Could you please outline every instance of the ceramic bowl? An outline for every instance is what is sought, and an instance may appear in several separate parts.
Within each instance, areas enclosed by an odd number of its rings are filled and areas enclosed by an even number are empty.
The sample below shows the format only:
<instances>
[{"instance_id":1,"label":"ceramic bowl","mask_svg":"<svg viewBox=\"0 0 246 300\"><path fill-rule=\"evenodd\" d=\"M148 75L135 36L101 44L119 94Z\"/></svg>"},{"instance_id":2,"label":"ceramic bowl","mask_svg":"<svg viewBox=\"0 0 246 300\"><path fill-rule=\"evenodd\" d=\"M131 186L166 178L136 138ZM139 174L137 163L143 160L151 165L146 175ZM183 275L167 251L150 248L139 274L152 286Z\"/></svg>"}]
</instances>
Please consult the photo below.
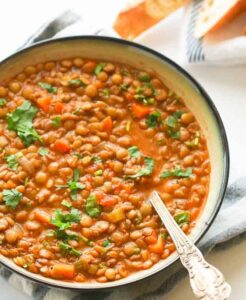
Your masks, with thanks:
<instances>
[{"instance_id":1,"label":"ceramic bowl","mask_svg":"<svg viewBox=\"0 0 246 300\"><path fill-rule=\"evenodd\" d=\"M166 57L157 52L138 44L113 38L92 36L77 36L45 41L19 51L6 59L0 63L0 82L5 78L9 78L22 71L25 66L44 62L50 60L56 60L80 56L104 61L108 60L128 64L139 69L143 69L147 71L155 72L165 84L168 87L184 99L186 105L193 113L198 121L207 140L211 163L211 177L208 198L198 219L195 227L190 235L192 241L197 242L206 232L213 221L220 208L228 181L229 165L229 153L227 140L225 130L218 112L209 96L195 79L191 77L188 73L175 63ZM166 259L160 261L149 269L137 272L123 279L116 281L104 283L80 283L60 281L44 277L40 275L29 272L24 269L19 267L6 257L0 255L0 262L5 266L13 271L34 281L53 286L63 288L86 290L111 288L131 283L150 276L166 268L178 259L177 251Z\"/></svg>"}]
</instances>

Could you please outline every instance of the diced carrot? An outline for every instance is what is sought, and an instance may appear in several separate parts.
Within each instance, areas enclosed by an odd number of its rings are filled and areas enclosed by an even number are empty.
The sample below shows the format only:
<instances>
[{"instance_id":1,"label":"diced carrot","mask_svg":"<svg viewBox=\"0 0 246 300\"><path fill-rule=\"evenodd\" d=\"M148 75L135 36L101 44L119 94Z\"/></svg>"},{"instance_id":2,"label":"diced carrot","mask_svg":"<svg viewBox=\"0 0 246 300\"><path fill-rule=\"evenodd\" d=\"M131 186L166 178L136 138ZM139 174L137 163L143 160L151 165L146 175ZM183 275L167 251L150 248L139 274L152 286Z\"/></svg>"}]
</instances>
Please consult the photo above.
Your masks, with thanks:
<instances>
[{"instance_id":1,"label":"diced carrot","mask_svg":"<svg viewBox=\"0 0 246 300\"><path fill-rule=\"evenodd\" d=\"M164 248L164 243L163 239L161 235L159 235L157 242L154 244L149 245L148 247L150 252L156 253L157 254L163 254Z\"/></svg>"},{"instance_id":2,"label":"diced carrot","mask_svg":"<svg viewBox=\"0 0 246 300\"><path fill-rule=\"evenodd\" d=\"M54 145L54 150L61 153L68 153L70 151L70 147L67 143L67 142L61 140L57 140Z\"/></svg>"},{"instance_id":3,"label":"diced carrot","mask_svg":"<svg viewBox=\"0 0 246 300\"><path fill-rule=\"evenodd\" d=\"M113 123L112 118L109 116L105 118L102 122L102 129L105 131L110 132L112 131Z\"/></svg>"},{"instance_id":4,"label":"diced carrot","mask_svg":"<svg viewBox=\"0 0 246 300\"><path fill-rule=\"evenodd\" d=\"M114 197L106 196L104 197L98 201L100 205L102 205L104 207L110 207L114 205L118 202L116 198Z\"/></svg>"},{"instance_id":5,"label":"diced carrot","mask_svg":"<svg viewBox=\"0 0 246 300\"><path fill-rule=\"evenodd\" d=\"M125 93L124 94L124 95L128 101L132 101L134 98L134 97L131 93L127 92Z\"/></svg>"},{"instance_id":6,"label":"diced carrot","mask_svg":"<svg viewBox=\"0 0 246 300\"><path fill-rule=\"evenodd\" d=\"M64 104L61 102L57 102L55 105L55 111L57 114L61 114L62 113L64 108Z\"/></svg>"},{"instance_id":7,"label":"diced carrot","mask_svg":"<svg viewBox=\"0 0 246 300\"><path fill-rule=\"evenodd\" d=\"M47 113L48 113L50 108L51 98L50 96L46 96L39 98L37 101L38 106Z\"/></svg>"},{"instance_id":8,"label":"diced carrot","mask_svg":"<svg viewBox=\"0 0 246 300\"><path fill-rule=\"evenodd\" d=\"M150 113L152 109L151 107L145 106L139 104L133 103L131 108L133 113L136 117L141 118L145 117L150 114Z\"/></svg>"},{"instance_id":9,"label":"diced carrot","mask_svg":"<svg viewBox=\"0 0 246 300\"><path fill-rule=\"evenodd\" d=\"M103 88L105 84L102 82L98 80L98 81L95 82L95 84L98 89Z\"/></svg>"},{"instance_id":10,"label":"diced carrot","mask_svg":"<svg viewBox=\"0 0 246 300\"><path fill-rule=\"evenodd\" d=\"M37 220L42 223L49 224L50 224L50 215L45 211L41 209L36 209L35 214L36 221Z\"/></svg>"},{"instance_id":11,"label":"diced carrot","mask_svg":"<svg viewBox=\"0 0 246 300\"><path fill-rule=\"evenodd\" d=\"M61 264L54 264L51 269L50 271L50 275L52 278L59 279L73 279L75 276L75 266L73 265L65 264L59 263Z\"/></svg>"},{"instance_id":12,"label":"diced carrot","mask_svg":"<svg viewBox=\"0 0 246 300\"><path fill-rule=\"evenodd\" d=\"M145 239L148 244L155 244L158 240L158 236L156 230L153 230L152 234L146 237Z\"/></svg>"}]
</instances>

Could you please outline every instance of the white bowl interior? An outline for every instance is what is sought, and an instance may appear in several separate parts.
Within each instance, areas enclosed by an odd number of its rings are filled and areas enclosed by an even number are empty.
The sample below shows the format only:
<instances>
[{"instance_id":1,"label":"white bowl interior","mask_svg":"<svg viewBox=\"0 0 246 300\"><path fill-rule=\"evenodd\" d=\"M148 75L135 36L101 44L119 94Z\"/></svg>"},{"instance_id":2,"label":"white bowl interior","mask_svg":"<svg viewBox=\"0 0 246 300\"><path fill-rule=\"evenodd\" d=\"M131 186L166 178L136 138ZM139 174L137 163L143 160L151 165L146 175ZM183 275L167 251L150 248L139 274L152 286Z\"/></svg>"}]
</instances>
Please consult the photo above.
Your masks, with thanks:
<instances>
[{"instance_id":1,"label":"white bowl interior","mask_svg":"<svg viewBox=\"0 0 246 300\"><path fill-rule=\"evenodd\" d=\"M198 121L207 139L208 146L212 168L209 194L203 210L197 221L197 225L189 236L194 242L199 238L204 231L218 207L226 179L224 146L220 131L220 127L211 109L206 101L200 91L192 81L168 62L155 55L140 48L108 40L88 39L84 38L82 39L72 39L58 40L51 43L42 44L20 53L3 62L0 66L0 81L10 77L22 71L25 66L51 60L55 60L79 56L84 57L125 63L140 69L148 70L156 73L168 87L175 91L180 96L184 99L187 106L193 113ZM124 279L118 281L106 283L72 283L55 280L31 273L19 267L4 256L0 256L0 261L12 269L19 273L45 283L62 287L89 289L112 287L136 281L163 269L177 259L177 253L175 252L165 260L161 261L148 270L138 272Z\"/></svg>"}]
</instances>

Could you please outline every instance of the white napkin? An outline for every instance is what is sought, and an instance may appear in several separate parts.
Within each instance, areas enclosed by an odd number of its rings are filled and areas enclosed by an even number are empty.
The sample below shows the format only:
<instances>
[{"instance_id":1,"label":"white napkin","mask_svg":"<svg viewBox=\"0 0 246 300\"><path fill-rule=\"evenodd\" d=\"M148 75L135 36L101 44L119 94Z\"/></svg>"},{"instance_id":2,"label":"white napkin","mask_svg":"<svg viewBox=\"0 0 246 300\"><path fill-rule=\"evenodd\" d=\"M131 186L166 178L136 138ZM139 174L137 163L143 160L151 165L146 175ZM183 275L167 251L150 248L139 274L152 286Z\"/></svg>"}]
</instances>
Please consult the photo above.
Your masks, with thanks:
<instances>
[{"instance_id":1,"label":"white napkin","mask_svg":"<svg viewBox=\"0 0 246 300\"><path fill-rule=\"evenodd\" d=\"M246 13L243 13L234 20L212 33L208 33L204 38L199 40L194 37L193 33L196 20L203 0L197 0L187 6L185 13L184 24L184 31L182 35L182 39L183 45L181 53L183 60L189 63L194 64L200 63L205 64L235 65L246 64L246 36L242 35L243 28L246 24Z\"/></svg>"}]
</instances>

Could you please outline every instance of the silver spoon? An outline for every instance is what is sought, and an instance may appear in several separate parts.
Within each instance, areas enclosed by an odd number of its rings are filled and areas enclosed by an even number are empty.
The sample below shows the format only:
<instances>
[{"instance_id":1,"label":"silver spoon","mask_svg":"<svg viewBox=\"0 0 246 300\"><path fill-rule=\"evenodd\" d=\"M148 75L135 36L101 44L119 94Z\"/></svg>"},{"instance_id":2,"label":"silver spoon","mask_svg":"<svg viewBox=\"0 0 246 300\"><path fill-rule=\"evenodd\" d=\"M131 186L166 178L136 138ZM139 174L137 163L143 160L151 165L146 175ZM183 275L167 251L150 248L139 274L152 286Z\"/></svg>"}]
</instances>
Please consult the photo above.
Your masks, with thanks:
<instances>
[{"instance_id":1,"label":"silver spoon","mask_svg":"<svg viewBox=\"0 0 246 300\"><path fill-rule=\"evenodd\" d=\"M225 280L221 272L213 266L207 263L204 258L200 251L183 232L177 224L173 217L171 215L156 191L153 191L149 198L150 201L154 207L166 228L170 235L175 245L180 258L182 264L188 271L190 279L191 287L196 298L204 300L226 300L230 295L231 291L231 287Z\"/></svg>"}]
</instances>

